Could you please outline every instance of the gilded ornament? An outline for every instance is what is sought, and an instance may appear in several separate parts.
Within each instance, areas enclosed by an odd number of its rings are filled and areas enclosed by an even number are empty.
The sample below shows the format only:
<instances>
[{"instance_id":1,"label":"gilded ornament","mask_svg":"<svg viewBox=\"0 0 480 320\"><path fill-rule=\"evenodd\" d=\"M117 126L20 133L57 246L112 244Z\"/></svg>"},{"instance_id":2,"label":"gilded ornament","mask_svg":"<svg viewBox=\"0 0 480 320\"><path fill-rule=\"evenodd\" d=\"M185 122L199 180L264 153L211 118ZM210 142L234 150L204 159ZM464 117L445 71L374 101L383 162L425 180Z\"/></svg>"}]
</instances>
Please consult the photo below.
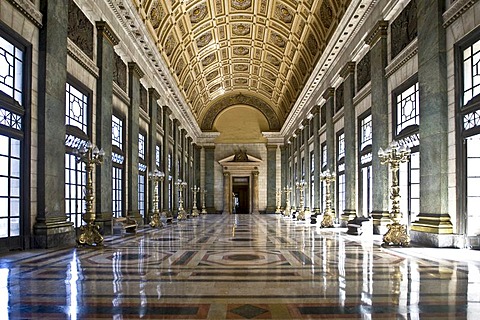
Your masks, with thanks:
<instances>
[{"instance_id":1,"label":"gilded ornament","mask_svg":"<svg viewBox=\"0 0 480 320\"><path fill-rule=\"evenodd\" d=\"M315 56L318 52L318 43L313 33L310 33L307 38L307 46L312 56Z\"/></svg>"},{"instance_id":2,"label":"gilded ornament","mask_svg":"<svg viewBox=\"0 0 480 320\"><path fill-rule=\"evenodd\" d=\"M238 36L242 36L246 35L250 33L250 25L242 23L238 24L236 24L232 26L232 30L233 34Z\"/></svg>"},{"instance_id":3,"label":"gilded ornament","mask_svg":"<svg viewBox=\"0 0 480 320\"><path fill-rule=\"evenodd\" d=\"M190 13L190 19L191 23L197 23L204 19L207 14L207 7L205 3L202 3L195 7Z\"/></svg>"},{"instance_id":4,"label":"gilded ornament","mask_svg":"<svg viewBox=\"0 0 480 320\"><path fill-rule=\"evenodd\" d=\"M320 14L320 19L322 23L326 29L329 29L332 23L333 15L333 11L328 1L324 1L321 6L320 9L319 16Z\"/></svg>"},{"instance_id":5,"label":"gilded ornament","mask_svg":"<svg viewBox=\"0 0 480 320\"><path fill-rule=\"evenodd\" d=\"M158 2L159 1L155 1L153 4L149 13L148 19L149 19L154 29L157 29L160 25L165 15L165 14L162 7Z\"/></svg>"},{"instance_id":6,"label":"gilded ornament","mask_svg":"<svg viewBox=\"0 0 480 320\"><path fill-rule=\"evenodd\" d=\"M220 84L216 84L210 88L209 92L212 93L219 89L221 85Z\"/></svg>"},{"instance_id":7,"label":"gilded ornament","mask_svg":"<svg viewBox=\"0 0 480 320\"><path fill-rule=\"evenodd\" d=\"M204 67L210 65L215 59L215 54L213 53L207 56L202 60L202 64Z\"/></svg>"},{"instance_id":8,"label":"gilded ornament","mask_svg":"<svg viewBox=\"0 0 480 320\"><path fill-rule=\"evenodd\" d=\"M233 71L240 71L240 72L248 70L248 66L244 64L235 64L233 69L235 70Z\"/></svg>"},{"instance_id":9,"label":"gilded ornament","mask_svg":"<svg viewBox=\"0 0 480 320\"><path fill-rule=\"evenodd\" d=\"M235 9L240 10L244 10L250 8L252 3L251 4L251 0L232 0L231 2L231 6Z\"/></svg>"},{"instance_id":10,"label":"gilded ornament","mask_svg":"<svg viewBox=\"0 0 480 320\"><path fill-rule=\"evenodd\" d=\"M277 46L281 48L284 48L286 46L286 42L282 36L277 33L273 32L271 34L271 41Z\"/></svg>"},{"instance_id":11,"label":"gilded ornament","mask_svg":"<svg viewBox=\"0 0 480 320\"><path fill-rule=\"evenodd\" d=\"M183 58L182 58L178 61L175 71L178 77L180 75L185 67L185 62Z\"/></svg>"},{"instance_id":12,"label":"gilded ornament","mask_svg":"<svg viewBox=\"0 0 480 320\"><path fill-rule=\"evenodd\" d=\"M238 79L234 79L234 84L239 85L246 85L248 81L247 79L243 78L236 78Z\"/></svg>"},{"instance_id":13,"label":"gilded ornament","mask_svg":"<svg viewBox=\"0 0 480 320\"><path fill-rule=\"evenodd\" d=\"M172 52L173 54L173 49L176 47L177 43L174 36L173 35L169 35L165 43L164 49L167 56L171 56Z\"/></svg>"},{"instance_id":14,"label":"gilded ornament","mask_svg":"<svg viewBox=\"0 0 480 320\"><path fill-rule=\"evenodd\" d=\"M267 53L267 58L266 56L268 62L269 62L275 66L279 66L281 62L277 57L269 53L268 55Z\"/></svg>"},{"instance_id":15,"label":"gilded ornament","mask_svg":"<svg viewBox=\"0 0 480 320\"><path fill-rule=\"evenodd\" d=\"M197 40L197 46L200 48L205 46L210 43L212 39L212 35L211 32L204 32Z\"/></svg>"},{"instance_id":16,"label":"gilded ornament","mask_svg":"<svg viewBox=\"0 0 480 320\"><path fill-rule=\"evenodd\" d=\"M216 70L211 72L206 76L207 81L211 81L212 80L218 76L218 71Z\"/></svg>"},{"instance_id":17,"label":"gilded ornament","mask_svg":"<svg viewBox=\"0 0 480 320\"><path fill-rule=\"evenodd\" d=\"M268 79L272 81L276 81L277 77L274 75L269 71L264 71L264 76Z\"/></svg>"},{"instance_id":18,"label":"gilded ornament","mask_svg":"<svg viewBox=\"0 0 480 320\"><path fill-rule=\"evenodd\" d=\"M289 24L293 21L293 15L290 11L285 5L282 4L277 6L276 14L277 18L281 20L283 22Z\"/></svg>"},{"instance_id":19,"label":"gilded ornament","mask_svg":"<svg viewBox=\"0 0 480 320\"><path fill-rule=\"evenodd\" d=\"M249 49L247 47L239 46L238 47L234 47L233 49L233 53L236 55L244 56L245 55L249 54Z\"/></svg>"}]
</instances>

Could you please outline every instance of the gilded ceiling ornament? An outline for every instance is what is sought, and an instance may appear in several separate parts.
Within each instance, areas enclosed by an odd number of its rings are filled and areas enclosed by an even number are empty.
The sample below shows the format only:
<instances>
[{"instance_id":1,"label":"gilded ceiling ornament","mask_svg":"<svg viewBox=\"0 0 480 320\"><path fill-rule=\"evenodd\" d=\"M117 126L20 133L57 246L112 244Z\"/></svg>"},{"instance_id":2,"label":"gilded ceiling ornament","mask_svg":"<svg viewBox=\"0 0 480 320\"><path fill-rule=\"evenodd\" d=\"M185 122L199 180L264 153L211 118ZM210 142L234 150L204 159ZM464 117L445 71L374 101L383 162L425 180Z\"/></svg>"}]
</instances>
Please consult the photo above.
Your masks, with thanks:
<instances>
[{"instance_id":1,"label":"gilded ceiling ornament","mask_svg":"<svg viewBox=\"0 0 480 320\"><path fill-rule=\"evenodd\" d=\"M240 23L232 26L232 30L233 34L238 36L242 36L246 35L250 33L250 25L242 23Z\"/></svg>"},{"instance_id":2,"label":"gilded ceiling ornament","mask_svg":"<svg viewBox=\"0 0 480 320\"><path fill-rule=\"evenodd\" d=\"M251 7L251 0L232 0L231 2L231 6L236 9L239 10L244 10L250 7Z\"/></svg>"},{"instance_id":3,"label":"gilded ceiling ornament","mask_svg":"<svg viewBox=\"0 0 480 320\"><path fill-rule=\"evenodd\" d=\"M175 70L175 71L177 75L178 76L179 76L185 67L185 62L183 58L180 58L180 59L177 64Z\"/></svg>"},{"instance_id":4,"label":"gilded ceiling ornament","mask_svg":"<svg viewBox=\"0 0 480 320\"><path fill-rule=\"evenodd\" d=\"M221 85L220 84L216 84L210 88L209 91L211 93L212 93L219 89Z\"/></svg>"},{"instance_id":5,"label":"gilded ceiling ornament","mask_svg":"<svg viewBox=\"0 0 480 320\"><path fill-rule=\"evenodd\" d=\"M320 14L320 20L326 29L329 29L332 23L333 15L333 11L330 5L329 1L324 1L321 6L320 9L319 16Z\"/></svg>"},{"instance_id":6,"label":"gilded ceiling ornament","mask_svg":"<svg viewBox=\"0 0 480 320\"><path fill-rule=\"evenodd\" d=\"M215 59L215 53L211 53L211 54L207 56L202 60L202 64L204 67L210 65Z\"/></svg>"},{"instance_id":7,"label":"gilded ceiling ornament","mask_svg":"<svg viewBox=\"0 0 480 320\"><path fill-rule=\"evenodd\" d=\"M160 25L162 21L165 16L165 11L164 13L162 6L157 2L159 1L154 1L151 7L148 17L154 29L157 29Z\"/></svg>"},{"instance_id":8,"label":"gilded ceiling ornament","mask_svg":"<svg viewBox=\"0 0 480 320\"><path fill-rule=\"evenodd\" d=\"M286 45L286 43L283 37L277 33L275 32L271 32L270 39L271 42L277 46L281 48L284 48Z\"/></svg>"},{"instance_id":9,"label":"gilded ceiling ornament","mask_svg":"<svg viewBox=\"0 0 480 320\"><path fill-rule=\"evenodd\" d=\"M197 46L200 48L205 46L209 43L210 43L212 39L212 35L211 32L204 32L197 40Z\"/></svg>"},{"instance_id":10,"label":"gilded ceiling ornament","mask_svg":"<svg viewBox=\"0 0 480 320\"><path fill-rule=\"evenodd\" d=\"M289 24L291 23L293 19L293 15L286 5L281 4L276 6L276 17L285 23Z\"/></svg>"},{"instance_id":11,"label":"gilded ceiling ornament","mask_svg":"<svg viewBox=\"0 0 480 320\"><path fill-rule=\"evenodd\" d=\"M264 71L264 76L268 79L272 81L276 81L277 77L274 75L269 71Z\"/></svg>"},{"instance_id":12,"label":"gilded ceiling ornament","mask_svg":"<svg viewBox=\"0 0 480 320\"><path fill-rule=\"evenodd\" d=\"M191 23L197 23L203 19L204 19L207 14L207 7L205 3L204 3L197 5L190 13L190 19Z\"/></svg>"},{"instance_id":13,"label":"gilded ceiling ornament","mask_svg":"<svg viewBox=\"0 0 480 320\"><path fill-rule=\"evenodd\" d=\"M234 84L237 85L246 85L248 81L247 79L243 78L236 78L238 79L234 79Z\"/></svg>"},{"instance_id":14,"label":"gilded ceiling ornament","mask_svg":"<svg viewBox=\"0 0 480 320\"><path fill-rule=\"evenodd\" d=\"M301 56L298 63L300 74L301 72L302 76L305 76L307 73L307 69L306 64L303 58Z\"/></svg>"},{"instance_id":15,"label":"gilded ceiling ornament","mask_svg":"<svg viewBox=\"0 0 480 320\"><path fill-rule=\"evenodd\" d=\"M244 56L245 55L249 54L249 49L247 47L239 46L238 47L234 47L233 49L233 53L236 55Z\"/></svg>"},{"instance_id":16,"label":"gilded ceiling ornament","mask_svg":"<svg viewBox=\"0 0 480 320\"><path fill-rule=\"evenodd\" d=\"M217 70L210 72L206 77L207 81L210 81L217 77L219 73L218 74L218 70Z\"/></svg>"},{"instance_id":17,"label":"gilded ceiling ornament","mask_svg":"<svg viewBox=\"0 0 480 320\"><path fill-rule=\"evenodd\" d=\"M169 35L167 38L166 43L165 41L164 49L167 56L171 56L172 53L174 49L177 45L177 43L175 38L173 35Z\"/></svg>"},{"instance_id":18,"label":"gilded ceiling ornament","mask_svg":"<svg viewBox=\"0 0 480 320\"><path fill-rule=\"evenodd\" d=\"M235 64L233 69L235 70L233 71L240 71L240 72L248 70L248 66L244 64Z\"/></svg>"},{"instance_id":19,"label":"gilded ceiling ornament","mask_svg":"<svg viewBox=\"0 0 480 320\"><path fill-rule=\"evenodd\" d=\"M262 84L261 87L263 90L270 94L273 92L272 88L271 88L268 86L264 84Z\"/></svg>"},{"instance_id":20,"label":"gilded ceiling ornament","mask_svg":"<svg viewBox=\"0 0 480 320\"><path fill-rule=\"evenodd\" d=\"M269 53L270 54L267 54L266 58L268 62L269 62L275 66L279 66L281 62L277 57Z\"/></svg>"},{"instance_id":21,"label":"gilded ceiling ornament","mask_svg":"<svg viewBox=\"0 0 480 320\"><path fill-rule=\"evenodd\" d=\"M315 56L318 52L318 43L313 33L310 33L307 38L307 46L312 56Z\"/></svg>"}]
</instances>

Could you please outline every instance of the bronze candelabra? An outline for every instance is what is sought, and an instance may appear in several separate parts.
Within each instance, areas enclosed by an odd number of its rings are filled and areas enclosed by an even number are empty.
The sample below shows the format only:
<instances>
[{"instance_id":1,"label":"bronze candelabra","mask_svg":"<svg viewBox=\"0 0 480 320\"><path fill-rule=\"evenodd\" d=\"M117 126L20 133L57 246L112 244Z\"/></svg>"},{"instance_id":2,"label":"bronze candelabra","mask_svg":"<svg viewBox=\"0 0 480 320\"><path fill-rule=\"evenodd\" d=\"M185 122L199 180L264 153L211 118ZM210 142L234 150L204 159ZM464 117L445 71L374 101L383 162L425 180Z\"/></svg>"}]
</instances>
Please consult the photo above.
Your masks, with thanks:
<instances>
[{"instance_id":1,"label":"bronze candelabra","mask_svg":"<svg viewBox=\"0 0 480 320\"><path fill-rule=\"evenodd\" d=\"M409 148L404 145L400 146L397 141L393 140L385 151L381 148L379 149L378 154L382 164L388 164L392 175L392 181L390 193L390 200L392 200L392 205L390 213L390 218L394 223L387 225L389 229L382 239L385 245L408 246L410 242L410 238L407 232L406 226L400 223L402 219L402 214L400 210L400 200L398 174L400 163L409 162L411 152Z\"/></svg>"},{"instance_id":2,"label":"bronze candelabra","mask_svg":"<svg viewBox=\"0 0 480 320\"><path fill-rule=\"evenodd\" d=\"M280 214L281 212L281 189L277 189L276 192L276 208L275 212L276 214Z\"/></svg>"},{"instance_id":3,"label":"bronze candelabra","mask_svg":"<svg viewBox=\"0 0 480 320\"><path fill-rule=\"evenodd\" d=\"M87 178L85 199L86 203L86 210L82 218L86 225L82 225L80 228L80 234L77 239L77 242L82 245L86 244L92 246L98 246L103 245L103 237L99 231L99 226L95 225L96 215L93 209L93 204L95 197L93 187L93 180L92 176L94 167L103 163L104 155L104 151L88 141L83 147L75 150L75 155L77 159L77 162L81 162L85 163L86 172Z\"/></svg>"},{"instance_id":4,"label":"bronze candelabra","mask_svg":"<svg viewBox=\"0 0 480 320\"><path fill-rule=\"evenodd\" d=\"M299 212L297 218L297 220L305 220L305 216L304 199L304 192L305 186L308 184L303 180L302 179L299 183L297 180L296 185L296 189L299 190L299 198L300 196L299 203Z\"/></svg>"},{"instance_id":5,"label":"bronze candelabra","mask_svg":"<svg viewBox=\"0 0 480 320\"><path fill-rule=\"evenodd\" d=\"M201 214L207 214L207 212L205 202L205 196L207 192L205 189L203 189L199 192L201 192L202 202L202 207Z\"/></svg>"},{"instance_id":6,"label":"bronze candelabra","mask_svg":"<svg viewBox=\"0 0 480 320\"><path fill-rule=\"evenodd\" d=\"M197 207L197 194L200 190L200 187L197 187L195 184L191 189L193 193L193 202L192 217L198 217L199 215L199 211Z\"/></svg>"},{"instance_id":7,"label":"bronze candelabra","mask_svg":"<svg viewBox=\"0 0 480 320\"><path fill-rule=\"evenodd\" d=\"M187 215L185 209L184 211L183 202L183 189L186 188L187 184L187 183L179 179L175 184L177 187L179 191L179 204L178 211L177 220L185 220L187 219Z\"/></svg>"},{"instance_id":8,"label":"bronze candelabra","mask_svg":"<svg viewBox=\"0 0 480 320\"><path fill-rule=\"evenodd\" d=\"M320 179L325 182L326 186L325 195L325 208L322 221L321 223L321 227L332 227L334 226L333 219L333 215L331 203L332 203L331 196L330 186L331 182L335 181L335 172L332 172L328 169L320 174Z\"/></svg>"},{"instance_id":9,"label":"bronze candelabra","mask_svg":"<svg viewBox=\"0 0 480 320\"><path fill-rule=\"evenodd\" d=\"M284 216L289 217L290 217L291 213L290 195L292 191L292 188L288 186L284 187L284 189L286 196L286 201L284 213Z\"/></svg>"},{"instance_id":10,"label":"bronze candelabra","mask_svg":"<svg viewBox=\"0 0 480 320\"><path fill-rule=\"evenodd\" d=\"M151 216L150 226L153 227L158 227L158 228L163 226L163 224L160 219L160 213L158 207L158 186L159 182L163 182L165 175L163 172L156 170L154 171L149 173L149 178L153 183L153 200L152 198L153 206L153 213Z\"/></svg>"}]
</instances>

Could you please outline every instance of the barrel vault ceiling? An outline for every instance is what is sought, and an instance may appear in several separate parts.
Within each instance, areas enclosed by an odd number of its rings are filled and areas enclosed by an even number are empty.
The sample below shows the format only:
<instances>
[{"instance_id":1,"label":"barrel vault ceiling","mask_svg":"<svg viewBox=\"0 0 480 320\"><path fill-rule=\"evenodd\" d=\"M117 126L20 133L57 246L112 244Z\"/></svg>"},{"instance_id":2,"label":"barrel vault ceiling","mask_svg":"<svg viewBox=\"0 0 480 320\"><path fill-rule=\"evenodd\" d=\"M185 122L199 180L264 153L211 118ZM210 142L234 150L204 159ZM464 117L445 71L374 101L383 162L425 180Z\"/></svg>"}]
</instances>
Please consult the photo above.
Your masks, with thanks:
<instances>
[{"instance_id":1,"label":"barrel vault ceiling","mask_svg":"<svg viewBox=\"0 0 480 320\"><path fill-rule=\"evenodd\" d=\"M170 0L131 0L182 94L201 129L205 131L211 130L216 116L223 110L234 104L246 104L255 107L265 115L272 131L279 130L287 118L305 84L347 8L350 0Z\"/></svg>"}]
</instances>

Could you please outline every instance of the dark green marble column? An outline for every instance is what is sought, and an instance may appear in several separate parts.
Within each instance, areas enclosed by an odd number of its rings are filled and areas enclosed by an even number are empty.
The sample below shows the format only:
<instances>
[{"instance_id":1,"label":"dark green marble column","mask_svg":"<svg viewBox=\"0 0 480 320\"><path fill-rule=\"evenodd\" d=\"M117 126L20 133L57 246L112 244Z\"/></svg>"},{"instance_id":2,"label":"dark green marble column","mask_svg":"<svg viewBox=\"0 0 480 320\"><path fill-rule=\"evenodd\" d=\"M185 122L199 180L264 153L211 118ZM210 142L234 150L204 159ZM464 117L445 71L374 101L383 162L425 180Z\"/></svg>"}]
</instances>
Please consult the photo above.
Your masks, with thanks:
<instances>
[{"instance_id":1,"label":"dark green marble column","mask_svg":"<svg viewBox=\"0 0 480 320\"><path fill-rule=\"evenodd\" d=\"M163 172L165 173L165 177L163 191L163 208L165 212L166 210L167 221L170 222L173 214L172 210L169 206L169 184L172 183L169 179L169 176L172 175L168 167L168 158L170 147L169 137L170 135L170 119L169 117L171 112L168 106L163 106L163 129L164 133L163 138L163 153L162 158Z\"/></svg>"},{"instance_id":2,"label":"dark green marble column","mask_svg":"<svg viewBox=\"0 0 480 320\"><path fill-rule=\"evenodd\" d=\"M113 99L113 68L114 52L113 47L119 43L119 40L110 27L103 21L96 22L97 34L97 65L99 69L99 78L97 79L96 110L96 143L99 148L103 148L106 155L101 166L96 166L95 171L95 196L96 224L98 224L106 235L111 234L112 230L112 160L111 156L112 152L112 121Z\"/></svg>"},{"instance_id":3,"label":"dark green marble column","mask_svg":"<svg viewBox=\"0 0 480 320\"><path fill-rule=\"evenodd\" d=\"M295 185L297 181L298 182L302 180L302 170L301 153L300 149L303 141L301 136L302 132L300 129L296 129L295 132L295 145L294 143L295 148L294 152L296 160L297 165L295 175L295 181L293 181L293 184L292 189L293 187L292 194L294 195L294 199L293 203L297 212L300 208L300 194Z\"/></svg>"},{"instance_id":4,"label":"dark green marble column","mask_svg":"<svg viewBox=\"0 0 480 320\"><path fill-rule=\"evenodd\" d=\"M149 148L149 152L147 158L148 163L147 163L149 172L153 172L157 169L156 160L157 133L157 127L158 119L161 115L158 114L158 105L157 101L160 97L157 91L153 88L148 88L148 103L149 107L150 123L148 129L148 134L147 141ZM147 211L149 216L147 220L149 221L150 217L153 213L153 208L154 182L149 180L148 185L148 202L149 210ZM162 209L161 200L163 196L160 191L162 187L163 182L158 181L158 194L159 200L158 207L160 211Z\"/></svg>"},{"instance_id":5,"label":"dark green marble column","mask_svg":"<svg viewBox=\"0 0 480 320\"><path fill-rule=\"evenodd\" d=\"M320 106L316 106L312 109L313 119L312 117L313 123L313 138L314 158L315 162L314 175L314 202L315 203L311 204L312 208L312 212L318 214L320 213L321 191L320 177L321 167L321 149L320 138L318 134L320 125Z\"/></svg>"},{"instance_id":6,"label":"dark green marble column","mask_svg":"<svg viewBox=\"0 0 480 320\"><path fill-rule=\"evenodd\" d=\"M333 121L334 111L334 88L330 87L325 90L323 97L326 101L325 103L326 113L326 135L327 157L327 168L332 172L336 172L335 141L334 125ZM334 222L338 221L338 217L336 205L337 201L336 187L336 179L334 183L333 181L330 186L332 209L333 214Z\"/></svg>"},{"instance_id":7,"label":"dark green marble column","mask_svg":"<svg viewBox=\"0 0 480 320\"><path fill-rule=\"evenodd\" d=\"M285 199L285 195L284 190L288 182L288 148L285 144L280 147L281 163L281 182L280 186L281 192L281 206L284 210Z\"/></svg>"},{"instance_id":8,"label":"dark green marble column","mask_svg":"<svg viewBox=\"0 0 480 320\"><path fill-rule=\"evenodd\" d=\"M275 213L276 205L276 190L277 192L276 178L277 166L276 157L277 145L267 145L267 204L266 213Z\"/></svg>"},{"instance_id":9,"label":"dark green marble column","mask_svg":"<svg viewBox=\"0 0 480 320\"><path fill-rule=\"evenodd\" d=\"M356 210L357 206L356 201L356 186L357 177L356 158L356 137L355 124L356 120L353 102L353 98L355 94L355 79L354 75L355 67L355 63L349 62L344 67L340 73L344 80L344 92L343 96L344 100L344 125L345 147L345 208L341 218L341 226L346 226L348 221L356 217Z\"/></svg>"},{"instance_id":10,"label":"dark green marble column","mask_svg":"<svg viewBox=\"0 0 480 320\"><path fill-rule=\"evenodd\" d=\"M373 155L372 164L372 193L373 209L371 214L373 218L374 229L374 233L379 234L384 234L387 230L386 225L391 222L389 215L389 204L388 165L382 165L378 156L378 150L381 148L385 149L389 146L388 123L388 92L387 81L385 75L385 68L387 65L387 37L388 21L379 21L373 28L366 39L366 43L370 46L371 68L371 95L372 107L371 105L373 135L372 140L372 151Z\"/></svg>"},{"instance_id":11,"label":"dark green marble column","mask_svg":"<svg viewBox=\"0 0 480 320\"><path fill-rule=\"evenodd\" d=\"M126 181L128 197L127 212L128 216L136 220L139 225L143 225L144 222L138 209L138 176L139 172L138 167L138 151L139 121L140 89L140 79L145 75L135 62L128 63L129 75L129 86L128 90L130 100L130 104L128 112L128 134L127 139L128 143L127 158L127 181Z\"/></svg>"},{"instance_id":12,"label":"dark green marble column","mask_svg":"<svg viewBox=\"0 0 480 320\"><path fill-rule=\"evenodd\" d=\"M216 213L216 209L214 203L214 183L215 185L214 176L214 164L215 158L214 160L215 146L204 146L205 156L205 188L206 192L205 197L205 201L206 209L208 213Z\"/></svg>"},{"instance_id":13,"label":"dark green marble column","mask_svg":"<svg viewBox=\"0 0 480 320\"><path fill-rule=\"evenodd\" d=\"M38 76L39 80L38 85L38 161L37 168L38 172L37 183L37 217L33 228L34 238L34 247L49 248L75 244L75 232L72 223L67 221L65 210L65 137L66 133L65 122L65 89L67 78L67 38L68 16L68 1L51 1L41 0L40 7L44 24L40 30Z\"/></svg>"},{"instance_id":14,"label":"dark green marble column","mask_svg":"<svg viewBox=\"0 0 480 320\"><path fill-rule=\"evenodd\" d=\"M172 209L174 216L178 216L179 198L179 189L176 185L179 179L182 179L181 174L178 167L179 153L179 146L180 142L179 131L179 122L177 119L173 119L173 141L172 168L173 190L173 207Z\"/></svg>"},{"instance_id":15,"label":"dark green marble column","mask_svg":"<svg viewBox=\"0 0 480 320\"><path fill-rule=\"evenodd\" d=\"M453 233L453 228L448 211L448 107L447 90L446 33L445 29L442 25L443 1L435 0L417 1L418 49L418 73L420 104L420 123L419 127L420 141L420 209L419 220L413 223L411 230L411 241L437 246L452 246L451 237L442 235Z\"/></svg>"},{"instance_id":16,"label":"dark green marble column","mask_svg":"<svg viewBox=\"0 0 480 320\"><path fill-rule=\"evenodd\" d=\"M310 202L310 188L311 184L310 183L311 179L310 168L311 164L310 163L310 154L309 139L310 121L306 119L302 121L303 129L303 139L304 161L304 166L305 173L304 180L306 183L304 190L304 204L305 210L309 215L311 206Z\"/></svg>"}]
</instances>

